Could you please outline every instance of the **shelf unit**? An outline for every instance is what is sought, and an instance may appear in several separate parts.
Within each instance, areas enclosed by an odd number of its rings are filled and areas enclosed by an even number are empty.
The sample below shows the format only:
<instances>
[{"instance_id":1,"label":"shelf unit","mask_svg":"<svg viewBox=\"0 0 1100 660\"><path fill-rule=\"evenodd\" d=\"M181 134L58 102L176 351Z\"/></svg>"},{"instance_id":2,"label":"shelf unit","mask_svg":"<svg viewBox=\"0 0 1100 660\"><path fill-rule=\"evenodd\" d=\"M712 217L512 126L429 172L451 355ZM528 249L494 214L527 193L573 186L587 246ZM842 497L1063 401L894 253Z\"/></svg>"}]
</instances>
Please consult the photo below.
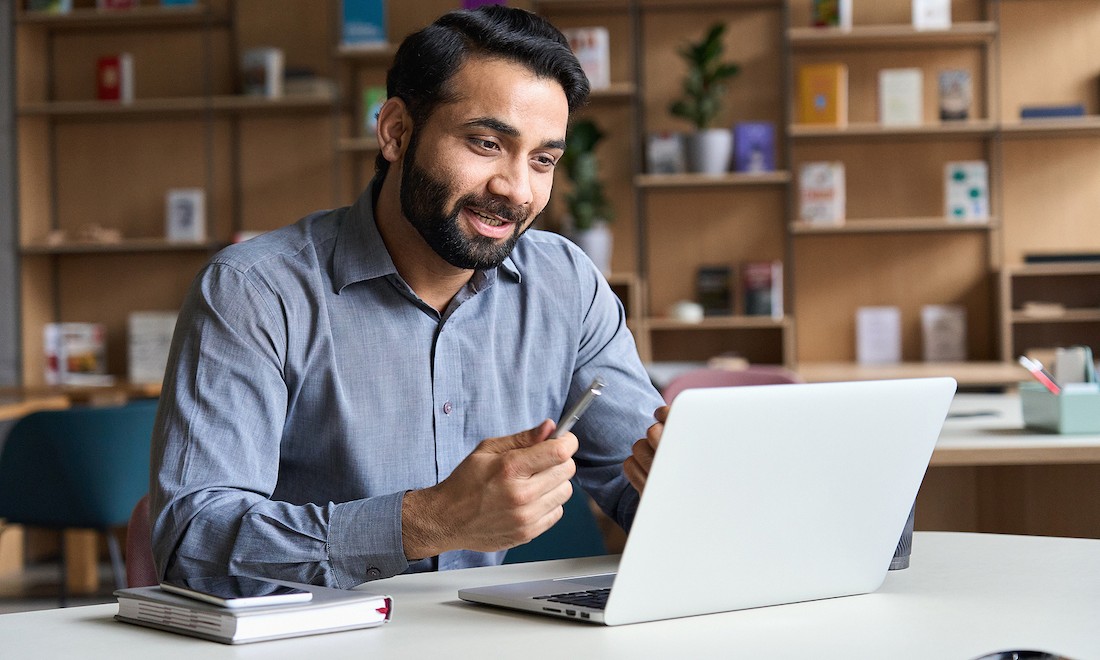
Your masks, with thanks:
<instances>
[{"instance_id":1,"label":"shelf unit","mask_svg":"<svg viewBox=\"0 0 1100 660\"><path fill-rule=\"evenodd\" d=\"M1100 263L1052 263L1048 264L1027 264L1004 268L1000 274L1001 296L1004 303L1002 310L1002 332L1005 339L1001 356L1007 361L1036 349L1075 345L1100 346ZM1028 312L1025 306L1029 303L1041 303L1054 306L1050 311Z\"/></svg>"},{"instance_id":2,"label":"shelf unit","mask_svg":"<svg viewBox=\"0 0 1100 660\"><path fill-rule=\"evenodd\" d=\"M277 17L255 0L206 0L192 7L169 7L148 3L134 10L99 12L90 0L77 0L75 9L63 15L16 10L15 21L21 319L23 385L32 387L44 384L43 325L53 321L92 321L107 326L109 373L126 374L126 324L131 311L178 309L192 278L213 252L229 243L238 232L272 229L314 209L331 205L333 151L330 129L336 98L330 95L259 98L235 94L239 53L252 46L275 45L285 48L288 66L308 66L324 77L330 64L327 52L292 35L300 28L327 41L330 19L302 0L289 3ZM168 188L195 187L206 190L206 240L198 242L165 241L164 206ZM128 103L95 100L95 62L99 56L126 51L135 56L135 101ZM79 238L90 228L104 228L121 238L94 242Z\"/></svg>"},{"instance_id":3,"label":"shelf unit","mask_svg":"<svg viewBox=\"0 0 1100 660\"><path fill-rule=\"evenodd\" d=\"M961 304L968 312L968 357L978 363L994 360L995 325L989 271L999 260L998 171L995 58L999 30L990 7L983 2L952 2L953 22L949 29L920 31L911 27L908 2L885 2L856 9L851 30L809 27L810 2L792 3L791 24L787 31L791 62L788 81L794 101L797 67L809 63L842 62L849 68L849 121L844 126L788 125L791 170L811 161L842 161L846 169L848 219L840 226L810 225L797 220L797 188L792 186L792 219L789 226L792 245L794 315L799 321L798 363L809 374L828 365L827 373L841 375L836 365L850 365L846 372L853 377L862 370L855 362L855 312L861 306L892 305L902 312L902 369L921 361L920 308L929 304ZM946 161L981 160L989 163L992 213L985 222L953 222L942 212L943 170ZM883 68L916 67L923 71L923 124L912 126L883 126L877 119L877 72ZM969 120L952 122L938 120L937 75L943 69L969 69L975 85ZM959 371L957 366L940 365L945 374ZM906 150L904 159L898 157L899 147ZM787 116L795 116L792 102Z\"/></svg>"}]
</instances>

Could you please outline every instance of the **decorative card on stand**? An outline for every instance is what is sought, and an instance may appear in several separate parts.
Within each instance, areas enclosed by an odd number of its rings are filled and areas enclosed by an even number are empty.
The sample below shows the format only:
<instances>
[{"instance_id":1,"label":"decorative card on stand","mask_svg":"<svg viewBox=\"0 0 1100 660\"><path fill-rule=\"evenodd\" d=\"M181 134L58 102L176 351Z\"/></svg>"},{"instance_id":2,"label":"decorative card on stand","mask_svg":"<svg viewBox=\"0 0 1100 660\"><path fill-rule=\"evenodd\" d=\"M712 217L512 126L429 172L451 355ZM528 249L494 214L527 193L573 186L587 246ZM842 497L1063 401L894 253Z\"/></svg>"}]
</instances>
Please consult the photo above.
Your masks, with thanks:
<instances>
[{"instance_id":1,"label":"decorative card on stand","mask_svg":"<svg viewBox=\"0 0 1100 660\"><path fill-rule=\"evenodd\" d=\"M126 53L119 53L100 57L97 61L97 98L101 100L118 101L124 103L131 103L134 99L134 66L132 54Z\"/></svg>"},{"instance_id":2,"label":"decorative card on stand","mask_svg":"<svg viewBox=\"0 0 1100 660\"><path fill-rule=\"evenodd\" d=\"M858 307L856 315L857 363L862 364L895 364L901 362L901 316L899 307L887 306Z\"/></svg>"},{"instance_id":3,"label":"decorative card on stand","mask_svg":"<svg viewBox=\"0 0 1100 660\"><path fill-rule=\"evenodd\" d=\"M768 316L777 320L783 318L783 266L781 261L751 261L742 264L740 274L744 314L750 316Z\"/></svg>"},{"instance_id":4,"label":"decorative card on stand","mask_svg":"<svg viewBox=\"0 0 1100 660\"><path fill-rule=\"evenodd\" d=\"M382 106L387 99L387 92L385 87L379 86L369 86L363 90L363 125L364 135L371 137L375 136L378 123L378 115Z\"/></svg>"},{"instance_id":5,"label":"decorative card on stand","mask_svg":"<svg viewBox=\"0 0 1100 660\"><path fill-rule=\"evenodd\" d=\"M259 47L249 49L243 52L241 58L242 91L245 95L278 98L283 96L284 91L283 87L285 68L285 58L284 53L281 49L274 47Z\"/></svg>"},{"instance_id":6,"label":"decorative card on stand","mask_svg":"<svg viewBox=\"0 0 1100 660\"><path fill-rule=\"evenodd\" d=\"M951 28L951 0L912 0L912 25L917 30L946 30Z\"/></svg>"},{"instance_id":7,"label":"decorative card on stand","mask_svg":"<svg viewBox=\"0 0 1100 660\"><path fill-rule=\"evenodd\" d=\"M988 221L990 212L988 181L988 167L986 161L953 161L945 164L945 212L949 220L963 222L971 221L984 222Z\"/></svg>"},{"instance_id":8,"label":"decorative card on stand","mask_svg":"<svg viewBox=\"0 0 1100 660\"><path fill-rule=\"evenodd\" d=\"M205 191L200 188L183 188L169 190L166 196L166 239L175 242L203 242L206 237L205 202Z\"/></svg>"},{"instance_id":9,"label":"decorative card on stand","mask_svg":"<svg viewBox=\"0 0 1100 660\"><path fill-rule=\"evenodd\" d=\"M922 344L923 359L927 362L961 362L967 359L966 341L967 327L966 308L959 305L924 305L921 310Z\"/></svg>"},{"instance_id":10,"label":"decorative card on stand","mask_svg":"<svg viewBox=\"0 0 1100 660\"><path fill-rule=\"evenodd\" d=\"M812 24L816 27L834 27L844 29L852 29L852 0L813 0L812 11Z\"/></svg>"},{"instance_id":11,"label":"decorative card on stand","mask_svg":"<svg viewBox=\"0 0 1100 660\"><path fill-rule=\"evenodd\" d=\"M72 0L27 0L27 11L61 14L70 13L73 8Z\"/></svg>"},{"instance_id":12,"label":"decorative card on stand","mask_svg":"<svg viewBox=\"0 0 1100 660\"><path fill-rule=\"evenodd\" d=\"M114 379L107 375L106 350L106 329L103 324L66 322L68 323L47 323L44 327L44 348L46 360L46 383L52 385L96 385L111 384Z\"/></svg>"},{"instance_id":13,"label":"decorative card on stand","mask_svg":"<svg viewBox=\"0 0 1100 660\"><path fill-rule=\"evenodd\" d=\"M972 82L970 72L962 69L942 70L938 76L939 100L939 116L942 121L969 120L972 101Z\"/></svg>"},{"instance_id":14,"label":"decorative card on stand","mask_svg":"<svg viewBox=\"0 0 1100 660\"><path fill-rule=\"evenodd\" d=\"M923 121L923 71L918 68L900 68L898 69L883 69L879 71L879 120L881 124L890 126L909 125L920 125Z\"/></svg>"},{"instance_id":15,"label":"decorative card on stand","mask_svg":"<svg viewBox=\"0 0 1100 660\"><path fill-rule=\"evenodd\" d=\"M799 124L842 126L847 125L848 105L848 70L846 64L836 63L802 65L798 68L797 79L798 118Z\"/></svg>"},{"instance_id":16,"label":"decorative card on stand","mask_svg":"<svg viewBox=\"0 0 1100 660\"><path fill-rule=\"evenodd\" d=\"M769 172L775 170L775 125L770 122L738 122L733 126L734 140L734 171L749 173Z\"/></svg>"},{"instance_id":17,"label":"decorative card on stand","mask_svg":"<svg viewBox=\"0 0 1100 660\"><path fill-rule=\"evenodd\" d=\"M800 220L811 224L840 225L844 223L846 212L845 168L843 162L808 162L801 165L799 176Z\"/></svg>"},{"instance_id":18,"label":"decorative card on stand","mask_svg":"<svg viewBox=\"0 0 1100 660\"><path fill-rule=\"evenodd\" d=\"M591 27L567 28L562 31L588 79L592 89L607 89L610 85L610 61L609 32L607 27Z\"/></svg>"},{"instance_id":19,"label":"decorative card on stand","mask_svg":"<svg viewBox=\"0 0 1100 660\"><path fill-rule=\"evenodd\" d=\"M673 174L684 173L686 169L685 155L682 137L679 133L667 132L655 132L648 135L646 152L647 162L647 172L651 174Z\"/></svg>"},{"instance_id":20,"label":"decorative card on stand","mask_svg":"<svg viewBox=\"0 0 1100 660\"><path fill-rule=\"evenodd\" d=\"M342 0L341 27L341 44L348 47L365 48L379 48L385 46L388 42L388 37L385 8L385 0Z\"/></svg>"},{"instance_id":21,"label":"decorative card on stand","mask_svg":"<svg viewBox=\"0 0 1100 660\"><path fill-rule=\"evenodd\" d=\"M178 312L170 311L136 311L129 314L128 321L128 381L134 384L160 384L163 380Z\"/></svg>"}]
</instances>

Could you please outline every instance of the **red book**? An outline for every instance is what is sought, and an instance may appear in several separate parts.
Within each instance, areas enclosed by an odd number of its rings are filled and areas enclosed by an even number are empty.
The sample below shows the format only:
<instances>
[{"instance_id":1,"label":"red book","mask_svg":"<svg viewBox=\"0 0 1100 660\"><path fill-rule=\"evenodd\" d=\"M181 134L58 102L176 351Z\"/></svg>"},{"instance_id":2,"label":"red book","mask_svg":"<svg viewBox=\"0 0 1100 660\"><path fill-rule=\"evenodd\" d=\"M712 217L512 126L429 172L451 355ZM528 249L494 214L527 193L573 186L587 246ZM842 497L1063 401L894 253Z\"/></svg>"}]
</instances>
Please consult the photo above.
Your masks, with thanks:
<instances>
[{"instance_id":1,"label":"red book","mask_svg":"<svg viewBox=\"0 0 1100 660\"><path fill-rule=\"evenodd\" d=\"M125 102L131 102L133 98L133 65L132 56L126 52L118 54L100 57L97 63L97 98L101 100L109 100Z\"/></svg>"},{"instance_id":2,"label":"red book","mask_svg":"<svg viewBox=\"0 0 1100 660\"><path fill-rule=\"evenodd\" d=\"M140 6L140 0L97 0L97 8L101 10L133 9Z\"/></svg>"}]
</instances>

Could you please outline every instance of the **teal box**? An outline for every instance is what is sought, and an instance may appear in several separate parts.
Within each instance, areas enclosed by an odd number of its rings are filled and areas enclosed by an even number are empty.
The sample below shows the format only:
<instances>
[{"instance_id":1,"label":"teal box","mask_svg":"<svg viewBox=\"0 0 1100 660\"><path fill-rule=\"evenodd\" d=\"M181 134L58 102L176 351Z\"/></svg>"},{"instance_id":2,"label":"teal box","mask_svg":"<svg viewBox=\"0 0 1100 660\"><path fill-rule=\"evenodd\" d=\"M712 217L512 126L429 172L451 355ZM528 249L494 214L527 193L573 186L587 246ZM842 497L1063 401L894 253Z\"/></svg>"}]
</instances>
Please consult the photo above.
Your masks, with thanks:
<instances>
[{"instance_id":1,"label":"teal box","mask_svg":"<svg viewBox=\"0 0 1100 660\"><path fill-rule=\"evenodd\" d=\"M1025 427L1065 434L1077 434L1100 433L1100 391L1069 391L1063 390L1062 394L1054 395L1037 383L1026 382L1021 384L1019 390Z\"/></svg>"},{"instance_id":2,"label":"teal box","mask_svg":"<svg viewBox=\"0 0 1100 660\"><path fill-rule=\"evenodd\" d=\"M387 34L385 4L385 0L342 0L341 41L346 46L373 47L387 44Z\"/></svg>"}]
</instances>

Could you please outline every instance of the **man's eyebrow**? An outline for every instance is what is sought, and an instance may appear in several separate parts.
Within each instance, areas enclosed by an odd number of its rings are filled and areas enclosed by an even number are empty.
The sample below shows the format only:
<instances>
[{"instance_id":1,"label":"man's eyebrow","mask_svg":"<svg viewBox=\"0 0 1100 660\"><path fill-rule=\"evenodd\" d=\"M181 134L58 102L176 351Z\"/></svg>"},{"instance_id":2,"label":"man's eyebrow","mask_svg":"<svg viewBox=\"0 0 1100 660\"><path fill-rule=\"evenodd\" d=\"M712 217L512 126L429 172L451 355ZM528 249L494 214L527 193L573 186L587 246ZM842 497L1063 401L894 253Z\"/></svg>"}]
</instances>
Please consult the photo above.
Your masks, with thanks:
<instances>
[{"instance_id":1,"label":"man's eyebrow","mask_svg":"<svg viewBox=\"0 0 1100 660\"><path fill-rule=\"evenodd\" d=\"M517 139L520 135L520 131L512 125L492 117L478 117L465 122L465 126L471 128L485 128L505 136ZM543 148L564 150L566 145L565 140L549 140L542 145Z\"/></svg>"}]
</instances>

